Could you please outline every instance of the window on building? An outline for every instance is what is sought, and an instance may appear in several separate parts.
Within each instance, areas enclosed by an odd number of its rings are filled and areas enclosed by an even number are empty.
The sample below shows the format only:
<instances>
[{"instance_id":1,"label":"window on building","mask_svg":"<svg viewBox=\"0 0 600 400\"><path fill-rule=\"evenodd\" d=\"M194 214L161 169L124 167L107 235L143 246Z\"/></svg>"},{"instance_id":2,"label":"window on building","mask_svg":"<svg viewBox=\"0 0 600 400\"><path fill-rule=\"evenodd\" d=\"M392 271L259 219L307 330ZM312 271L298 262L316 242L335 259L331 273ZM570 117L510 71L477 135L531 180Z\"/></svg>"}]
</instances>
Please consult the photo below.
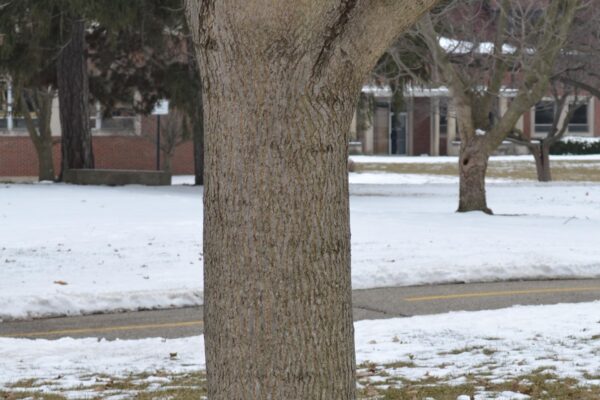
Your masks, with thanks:
<instances>
[{"instance_id":1,"label":"window on building","mask_svg":"<svg viewBox=\"0 0 600 400\"><path fill-rule=\"evenodd\" d=\"M117 132L130 133L134 132L135 128L135 114L132 110L124 108L117 108L112 112L110 116L102 119L101 124L101 129L107 131L113 131Z\"/></svg>"},{"instance_id":2,"label":"window on building","mask_svg":"<svg viewBox=\"0 0 600 400\"><path fill-rule=\"evenodd\" d=\"M22 113L17 111L18 110L13 110L13 115L12 122L14 130L27 130L27 126L25 117ZM34 126L38 127L38 121L37 114L33 105L29 99L24 99L27 105L27 109L31 112L28 113L31 118Z\"/></svg>"},{"instance_id":3,"label":"window on building","mask_svg":"<svg viewBox=\"0 0 600 400\"><path fill-rule=\"evenodd\" d=\"M569 108L570 113L575 108L573 115L569 121L568 130L571 133L585 133L589 132L588 113L588 107L589 109L587 102L582 104L571 104Z\"/></svg>"},{"instance_id":4,"label":"window on building","mask_svg":"<svg viewBox=\"0 0 600 400\"><path fill-rule=\"evenodd\" d=\"M535 133L545 133L549 132L552 128L553 123L555 114L555 101L541 101L536 104L535 109Z\"/></svg>"}]
</instances>

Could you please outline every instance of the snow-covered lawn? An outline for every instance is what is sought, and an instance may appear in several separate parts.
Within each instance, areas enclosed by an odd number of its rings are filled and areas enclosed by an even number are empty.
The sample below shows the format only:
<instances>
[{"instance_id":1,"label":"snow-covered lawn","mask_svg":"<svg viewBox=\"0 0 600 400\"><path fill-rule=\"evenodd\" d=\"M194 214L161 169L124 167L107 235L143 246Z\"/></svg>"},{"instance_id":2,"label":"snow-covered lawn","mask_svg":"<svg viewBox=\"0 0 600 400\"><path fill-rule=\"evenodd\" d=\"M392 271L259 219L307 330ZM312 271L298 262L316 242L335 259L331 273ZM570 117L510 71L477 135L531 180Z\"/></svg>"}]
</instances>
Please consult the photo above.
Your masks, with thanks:
<instances>
[{"instance_id":1,"label":"snow-covered lawn","mask_svg":"<svg viewBox=\"0 0 600 400\"><path fill-rule=\"evenodd\" d=\"M14 185L2 184L0 188L0 319L7 319L97 312L123 309L156 308L202 304L202 188L180 185L158 188L138 187L81 187L58 184ZM352 277L354 288L363 288L462 281L486 281L514 279L600 276L600 184L582 183L539 184L519 181L493 180L488 184L489 205L498 214L492 217L478 213L457 214L457 181L455 177L370 172L351 174ZM179 184L187 178L178 178Z\"/></svg>"},{"instance_id":2,"label":"snow-covered lawn","mask_svg":"<svg viewBox=\"0 0 600 400\"><path fill-rule=\"evenodd\" d=\"M425 379L440 384L462 384L484 379L491 383L499 383L544 370L561 378L573 378L582 385L600 385L600 302L562 305L517 307L493 311L463 312L398 319L356 322L355 329L357 363L362 365L359 369L360 385L402 386L409 381L418 382ZM191 337L182 339L153 339L109 342L95 339L61 339L56 341L15 339L0 339L0 391L5 384L25 379L34 379L38 391L73 391L72 395L80 396L85 389L106 381L110 377L120 377L147 372L149 383L168 374L198 371L204 369L203 337ZM493 395L478 398L501 398Z\"/></svg>"}]
</instances>

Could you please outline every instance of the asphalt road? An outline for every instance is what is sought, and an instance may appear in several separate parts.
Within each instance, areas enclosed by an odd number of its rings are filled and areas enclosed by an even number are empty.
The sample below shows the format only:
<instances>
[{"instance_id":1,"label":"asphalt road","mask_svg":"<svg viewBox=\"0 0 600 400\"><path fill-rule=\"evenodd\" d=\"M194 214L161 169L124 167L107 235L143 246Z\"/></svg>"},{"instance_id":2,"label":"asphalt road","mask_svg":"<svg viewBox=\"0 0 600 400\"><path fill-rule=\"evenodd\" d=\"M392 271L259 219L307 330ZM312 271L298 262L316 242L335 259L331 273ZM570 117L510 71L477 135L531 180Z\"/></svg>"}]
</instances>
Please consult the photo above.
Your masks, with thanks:
<instances>
[{"instance_id":1,"label":"asphalt road","mask_svg":"<svg viewBox=\"0 0 600 400\"><path fill-rule=\"evenodd\" d=\"M460 284L355 290L353 294L354 320L391 318L440 313L449 311L495 309L509 307L517 304L530 305L585 302L600 300L600 279L584 280L521 281L479 284ZM55 339L63 337L102 337L109 340L154 337L176 338L201 334L203 330L203 307L165 310L133 312L44 319L0 323L0 337L39 338Z\"/></svg>"}]
</instances>

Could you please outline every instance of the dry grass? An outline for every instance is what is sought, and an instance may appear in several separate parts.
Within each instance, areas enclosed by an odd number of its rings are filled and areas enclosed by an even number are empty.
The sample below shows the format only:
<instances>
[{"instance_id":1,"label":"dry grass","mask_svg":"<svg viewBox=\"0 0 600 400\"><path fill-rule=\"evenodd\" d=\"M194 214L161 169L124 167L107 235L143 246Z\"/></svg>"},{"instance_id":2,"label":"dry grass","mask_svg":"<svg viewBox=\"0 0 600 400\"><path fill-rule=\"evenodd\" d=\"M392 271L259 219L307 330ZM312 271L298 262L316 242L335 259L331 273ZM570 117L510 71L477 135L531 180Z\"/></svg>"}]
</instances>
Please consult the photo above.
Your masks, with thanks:
<instances>
[{"instance_id":1,"label":"dry grass","mask_svg":"<svg viewBox=\"0 0 600 400\"><path fill-rule=\"evenodd\" d=\"M435 163L431 164L421 163L396 163L392 164L376 163L356 163L355 168L356 172L389 172L409 174L424 174L458 176L458 166L454 163ZM555 181L583 181L600 182L600 161L590 160L565 160L563 161L554 161L551 165L553 177ZM525 161L491 161L489 165L487 176L491 178L497 178L527 180L536 180L536 172L534 163Z\"/></svg>"},{"instance_id":2,"label":"dry grass","mask_svg":"<svg viewBox=\"0 0 600 400\"><path fill-rule=\"evenodd\" d=\"M488 393L493 399L493 394L509 391L527 395L536 400L566 399L579 400L600 400L600 386L582 385L575 379L557 377L551 368L540 368L530 373L499 383L487 374L465 374L465 380L459 385L452 385L432 376L418 381L412 381L400 376L394 376L392 370L398 368L410 368L415 365L408 363L395 363L382 366L371 363L359 364L357 377L361 387L358 392L358 400L421 400L425 399L446 400L455 400L460 395L474 396L476 394ZM26 399L45 400L87 399L99 400L117 396L121 398L144 400L168 399L179 400L192 400L206 399L206 375L202 372L184 374L170 374L162 371L152 374L139 374L126 377L112 377L105 375L88 376L83 378L96 378L96 383L76 388L62 389L52 386L52 382L46 382L30 379L14 383L4 389L0 389L0 400L22 400ZM597 376L585 376L586 379L597 379Z\"/></svg>"},{"instance_id":3,"label":"dry grass","mask_svg":"<svg viewBox=\"0 0 600 400\"><path fill-rule=\"evenodd\" d=\"M57 387L55 382L46 382L30 379L12 383L4 389L0 389L0 400L17 400L26 399L49 400L84 399L98 400L116 396L123 396L127 398L142 400L166 399L173 400L198 400L206 398L205 386L206 380L204 372L185 374L168 374L161 371L151 375L147 374L140 374L123 377L113 377L102 375L83 377L87 379L96 378L97 383L90 385L84 385L75 388L63 389ZM163 379L157 383L156 378ZM148 378L155 378L151 382Z\"/></svg>"},{"instance_id":4,"label":"dry grass","mask_svg":"<svg viewBox=\"0 0 600 400\"><path fill-rule=\"evenodd\" d=\"M566 378L560 378L545 369L533 373L508 380L502 383L492 383L487 377L466 375L467 383L459 385L450 385L440 382L434 378L430 378L420 381L409 381L382 375L387 378L374 384L370 384L361 389L359 398L365 400L420 400L424 399L447 400L454 400L461 395L473 396L479 393L485 392L491 394L496 394L506 391L527 395L534 400L596 400L600 399L600 386L581 386L577 380Z\"/></svg>"},{"instance_id":5,"label":"dry grass","mask_svg":"<svg viewBox=\"0 0 600 400\"><path fill-rule=\"evenodd\" d=\"M428 398L438 400L455 400L460 395L473 396L478 393L499 393L507 391L529 395L533 400L569 399L578 400L600 400L600 386L581 386L577 380L559 378L547 369L540 369L530 374L511 379L503 383L492 383L490 377L467 375L465 384L458 385L449 385L432 376L419 381L410 381L404 378L391 376L386 370L392 368L411 367L409 362L401 365L391 364L383 368L369 364L359 365L359 380L362 386L358 394L358 400L420 400ZM197 400L206 398L204 373L199 372L188 374L171 374L165 373L134 375L124 378L111 377L100 375L96 378L102 383L73 389L67 391L53 390L49 393L44 381L26 380L11 384L10 388L0 389L0 400L16 400L27 399L46 400L91 399L98 400L116 396L141 400L169 399L180 400ZM149 383L148 378L165 378L163 383ZM376 382L370 382L369 378L381 378Z\"/></svg>"}]
</instances>

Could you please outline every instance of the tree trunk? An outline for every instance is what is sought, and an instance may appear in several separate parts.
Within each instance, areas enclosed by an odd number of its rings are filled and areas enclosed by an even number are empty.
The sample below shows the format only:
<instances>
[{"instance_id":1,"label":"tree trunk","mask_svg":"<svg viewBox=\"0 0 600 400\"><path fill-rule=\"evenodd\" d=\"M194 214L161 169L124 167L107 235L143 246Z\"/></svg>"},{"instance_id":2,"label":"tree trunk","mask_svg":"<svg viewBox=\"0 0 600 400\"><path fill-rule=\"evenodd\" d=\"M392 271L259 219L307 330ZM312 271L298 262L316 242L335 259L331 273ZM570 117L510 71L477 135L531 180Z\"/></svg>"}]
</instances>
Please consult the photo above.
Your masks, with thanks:
<instances>
[{"instance_id":1,"label":"tree trunk","mask_svg":"<svg viewBox=\"0 0 600 400\"><path fill-rule=\"evenodd\" d=\"M195 185L204 185L204 128L203 115L201 109L189 117L192 119L192 129L194 152Z\"/></svg>"},{"instance_id":2,"label":"tree trunk","mask_svg":"<svg viewBox=\"0 0 600 400\"><path fill-rule=\"evenodd\" d=\"M549 153L550 151L550 145L546 145L545 143L535 144L537 145L528 146L535 160L537 176L539 182L548 182L552 181Z\"/></svg>"},{"instance_id":3,"label":"tree trunk","mask_svg":"<svg viewBox=\"0 0 600 400\"><path fill-rule=\"evenodd\" d=\"M52 140L42 140L35 146L38 160L38 177L39 181L54 181L56 177L55 176L53 160L53 145Z\"/></svg>"},{"instance_id":4,"label":"tree trunk","mask_svg":"<svg viewBox=\"0 0 600 400\"><path fill-rule=\"evenodd\" d=\"M81 19L74 19L72 23L71 37L69 42L64 46L58 57L57 64L57 73L60 113L60 118L62 134L62 149L61 177L66 169L77 168L94 168L94 161L90 126L89 93L85 35L85 21Z\"/></svg>"},{"instance_id":5,"label":"tree trunk","mask_svg":"<svg viewBox=\"0 0 600 400\"><path fill-rule=\"evenodd\" d=\"M300 61L291 65L279 61L265 64L247 58L251 43L232 50L227 45L201 58L205 91L204 104L206 159L204 202L204 269L205 332L208 396L212 400L258 400L355 399L355 364L351 293L349 203L347 164L349 130L359 86L341 81L334 83L323 77L311 82L312 63Z\"/></svg>"},{"instance_id":6,"label":"tree trunk","mask_svg":"<svg viewBox=\"0 0 600 400\"><path fill-rule=\"evenodd\" d=\"M350 279L350 245L347 161L347 140L353 107L345 103L336 114L323 111L333 108L332 104L312 96L290 99L289 93L300 91L294 78L253 80L251 87L226 83L248 76L256 76L256 72L242 68L238 60L232 59L230 65L211 66L211 86L224 89L211 92L205 103L207 157L205 191L205 334L207 350L208 397L212 400L227 399L353 399L355 370ZM226 71L235 71L242 76L228 76Z\"/></svg>"},{"instance_id":7,"label":"tree trunk","mask_svg":"<svg viewBox=\"0 0 600 400\"><path fill-rule=\"evenodd\" d=\"M170 151L162 151L163 156L162 159L162 171L170 174L172 171L172 161L175 149L174 148Z\"/></svg>"},{"instance_id":8,"label":"tree trunk","mask_svg":"<svg viewBox=\"0 0 600 400\"><path fill-rule=\"evenodd\" d=\"M485 184L485 179L488 163L489 156L486 150L485 141L484 137L477 136L469 137L463 135L460 152L459 165L459 182L460 187L459 196L459 205L458 212L481 211L492 215L492 211L487 207Z\"/></svg>"},{"instance_id":9,"label":"tree trunk","mask_svg":"<svg viewBox=\"0 0 600 400\"><path fill-rule=\"evenodd\" d=\"M39 181L53 181L56 179L53 161L53 141L51 129L51 123L52 103L55 97L55 92L47 88L39 89L17 89L18 97L18 103L21 113L24 118L28 133L36 151L38 163L38 177ZM37 125L31 116L31 111L35 111L37 115Z\"/></svg>"}]
</instances>

